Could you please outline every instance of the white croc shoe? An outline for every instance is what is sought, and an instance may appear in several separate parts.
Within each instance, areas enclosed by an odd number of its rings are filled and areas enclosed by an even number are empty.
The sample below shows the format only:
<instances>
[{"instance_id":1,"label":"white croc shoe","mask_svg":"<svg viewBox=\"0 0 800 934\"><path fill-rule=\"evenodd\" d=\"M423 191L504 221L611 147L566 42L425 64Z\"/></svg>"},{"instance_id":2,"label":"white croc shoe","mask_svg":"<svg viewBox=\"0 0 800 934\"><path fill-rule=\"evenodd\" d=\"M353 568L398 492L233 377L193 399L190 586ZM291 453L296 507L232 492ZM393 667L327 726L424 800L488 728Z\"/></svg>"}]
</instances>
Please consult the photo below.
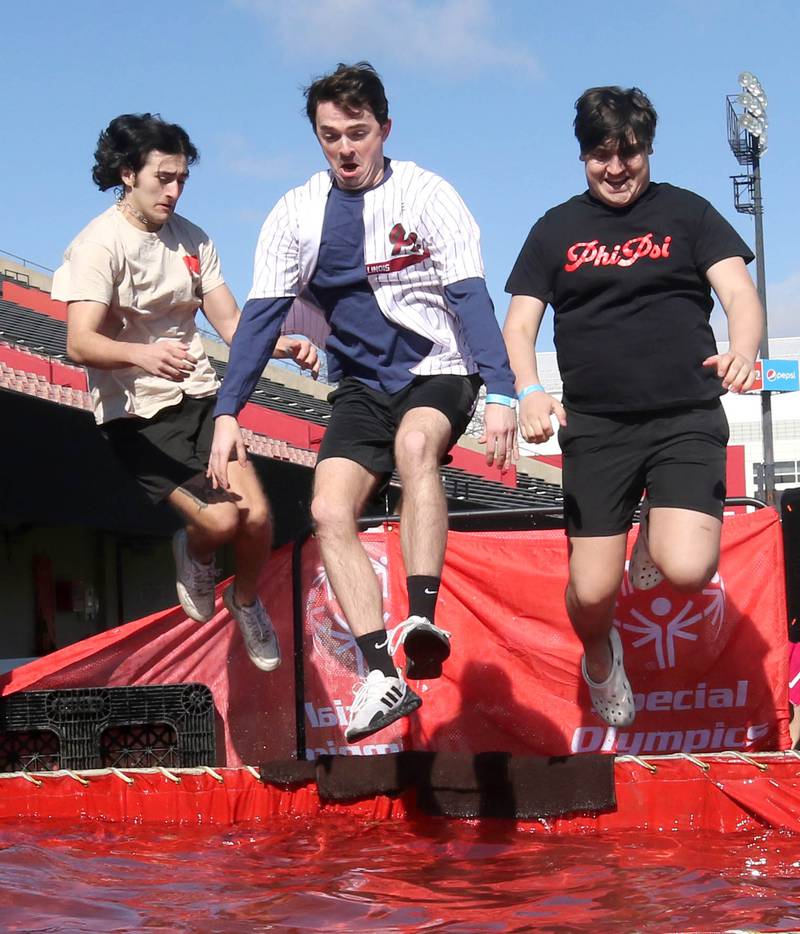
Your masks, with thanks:
<instances>
[{"instance_id":1,"label":"white croc shoe","mask_svg":"<svg viewBox=\"0 0 800 934\"><path fill-rule=\"evenodd\" d=\"M658 585L664 578L661 572L652 560L648 547L648 519L649 505L646 498L641 504L638 536L631 554L628 570L629 581L635 590L648 590Z\"/></svg>"},{"instance_id":2,"label":"white croc shoe","mask_svg":"<svg viewBox=\"0 0 800 934\"><path fill-rule=\"evenodd\" d=\"M589 688L593 708L605 722L614 727L625 727L631 725L635 717L635 708L632 690L624 669L622 644L617 630L612 626L609 636L612 658L611 670L605 681L599 684L591 680L586 669L585 656L581 661L582 675Z\"/></svg>"}]
</instances>

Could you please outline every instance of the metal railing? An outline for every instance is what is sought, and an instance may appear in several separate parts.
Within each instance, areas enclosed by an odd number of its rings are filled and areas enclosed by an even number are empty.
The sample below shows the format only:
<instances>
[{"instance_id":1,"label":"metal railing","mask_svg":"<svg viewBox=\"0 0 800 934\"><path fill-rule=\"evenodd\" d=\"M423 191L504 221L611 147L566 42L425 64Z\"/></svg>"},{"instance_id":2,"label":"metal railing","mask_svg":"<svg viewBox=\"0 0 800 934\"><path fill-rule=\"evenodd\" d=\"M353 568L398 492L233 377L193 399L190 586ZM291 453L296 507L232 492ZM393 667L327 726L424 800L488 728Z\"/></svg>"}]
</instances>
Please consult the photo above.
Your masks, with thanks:
<instances>
[{"instance_id":1,"label":"metal railing","mask_svg":"<svg viewBox=\"0 0 800 934\"><path fill-rule=\"evenodd\" d=\"M42 271L50 275L52 275L54 271L52 268L48 267L12 253L12 252L0 249L0 254L8 257L18 262L24 266Z\"/></svg>"}]
</instances>

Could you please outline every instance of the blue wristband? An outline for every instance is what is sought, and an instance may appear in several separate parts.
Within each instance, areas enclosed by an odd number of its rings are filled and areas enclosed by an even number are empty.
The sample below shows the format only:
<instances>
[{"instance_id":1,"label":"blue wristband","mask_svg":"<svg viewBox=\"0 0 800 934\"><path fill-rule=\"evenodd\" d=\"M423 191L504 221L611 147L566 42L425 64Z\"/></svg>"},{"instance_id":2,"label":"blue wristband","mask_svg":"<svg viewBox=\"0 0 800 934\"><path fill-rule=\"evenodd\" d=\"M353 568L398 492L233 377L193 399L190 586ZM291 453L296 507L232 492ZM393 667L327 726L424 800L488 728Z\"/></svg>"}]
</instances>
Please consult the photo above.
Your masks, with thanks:
<instances>
[{"instance_id":1,"label":"blue wristband","mask_svg":"<svg viewBox=\"0 0 800 934\"><path fill-rule=\"evenodd\" d=\"M522 401L525 397L534 392L545 392L544 387L540 384L531 384L523 388L518 394L518 400Z\"/></svg>"},{"instance_id":2,"label":"blue wristband","mask_svg":"<svg viewBox=\"0 0 800 934\"><path fill-rule=\"evenodd\" d=\"M516 401L512 397L496 393L490 393L486 395L485 404L500 404L509 407L513 407Z\"/></svg>"}]
</instances>

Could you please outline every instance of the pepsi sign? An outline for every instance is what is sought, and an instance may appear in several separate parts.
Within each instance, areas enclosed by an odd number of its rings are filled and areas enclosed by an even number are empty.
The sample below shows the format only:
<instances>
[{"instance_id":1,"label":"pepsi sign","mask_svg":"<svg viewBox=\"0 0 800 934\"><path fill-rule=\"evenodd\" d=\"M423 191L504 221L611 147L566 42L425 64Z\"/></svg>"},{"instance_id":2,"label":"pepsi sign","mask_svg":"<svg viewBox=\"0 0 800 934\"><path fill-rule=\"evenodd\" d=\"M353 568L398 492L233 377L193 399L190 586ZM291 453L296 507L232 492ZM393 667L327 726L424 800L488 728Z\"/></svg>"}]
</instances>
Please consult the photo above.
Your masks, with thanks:
<instances>
[{"instance_id":1,"label":"pepsi sign","mask_svg":"<svg viewBox=\"0 0 800 934\"><path fill-rule=\"evenodd\" d=\"M774 392L800 391L800 374L798 370L798 361L788 360L765 359L756 361L754 365L755 379L748 392L758 392L764 390Z\"/></svg>"},{"instance_id":2,"label":"pepsi sign","mask_svg":"<svg viewBox=\"0 0 800 934\"><path fill-rule=\"evenodd\" d=\"M775 392L788 392L800 390L800 375L798 371L798 361L794 360L766 359L761 361L762 381L762 389Z\"/></svg>"}]
</instances>

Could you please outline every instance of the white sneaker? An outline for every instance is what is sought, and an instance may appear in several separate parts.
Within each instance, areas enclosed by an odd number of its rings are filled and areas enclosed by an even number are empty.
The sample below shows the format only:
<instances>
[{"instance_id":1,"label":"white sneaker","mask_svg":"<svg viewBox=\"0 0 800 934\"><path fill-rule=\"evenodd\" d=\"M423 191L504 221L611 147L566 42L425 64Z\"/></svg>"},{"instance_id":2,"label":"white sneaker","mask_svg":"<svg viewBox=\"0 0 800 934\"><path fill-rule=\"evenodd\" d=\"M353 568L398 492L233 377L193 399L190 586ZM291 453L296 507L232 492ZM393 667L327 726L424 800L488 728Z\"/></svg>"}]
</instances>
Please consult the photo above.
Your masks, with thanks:
<instances>
[{"instance_id":1,"label":"white sneaker","mask_svg":"<svg viewBox=\"0 0 800 934\"><path fill-rule=\"evenodd\" d=\"M442 664L449 656L451 651L450 642L451 633L437 627L426 618L421 616L411 616L387 632L386 643L390 654L394 656L398 648L403 644L407 661L405 677L411 680L433 679L442 676Z\"/></svg>"},{"instance_id":2,"label":"white sneaker","mask_svg":"<svg viewBox=\"0 0 800 934\"><path fill-rule=\"evenodd\" d=\"M632 551L628 567L628 575L631 585L638 590L649 590L656 586L664 579L663 575L651 558L648 547L648 521L649 503L645 497L640 508L640 515L638 535Z\"/></svg>"},{"instance_id":3,"label":"white sneaker","mask_svg":"<svg viewBox=\"0 0 800 934\"><path fill-rule=\"evenodd\" d=\"M182 528L173 535L172 547L176 568L176 588L181 606L189 617L199 622L206 622L214 615L215 601L216 567L213 559L207 564L198 561L189 554L186 530Z\"/></svg>"},{"instance_id":4,"label":"white sneaker","mask_svg":"<svg viewBox=\"0 0 800 934\"><path fill-rule=\"evenodd\" d=\"M624 669L622 644L616 628L612 626L609 636L612 658L611 671L603 683L595 683L588 675L584 656L581 662L582 675L589 688L593 708L605 722L612 726L623 727L631 725L635 717L635 708L632 690Z\"/></svg>"},{"instance_id":5,"label":"white sneaker","mask_svg":"<svg viewBox=\"0 0 800 934\"><path fill-rule=\"evenodd\" d=\"M260 600L256 598L254 604L247 606L239 606L234 600L234 586L232 583L224 592L223 603L238 624L250 659L262 671L271 671L277 668L281 662L280 646L273 625Z\"/></svg>"},{"instance_id":6,"label":"white sneaker","mask_svg":"<svg viewBox=\"0 0 800 934\"><path fill-rule=\"evenodd\" d=\"M401 677L390 677L377 670L373 670L354 686L354 698L345 735L346 742L355 742L383 729L398 719L409 714L421 706L422 700L404 681Z\"/></svg>"}]
</instances>

